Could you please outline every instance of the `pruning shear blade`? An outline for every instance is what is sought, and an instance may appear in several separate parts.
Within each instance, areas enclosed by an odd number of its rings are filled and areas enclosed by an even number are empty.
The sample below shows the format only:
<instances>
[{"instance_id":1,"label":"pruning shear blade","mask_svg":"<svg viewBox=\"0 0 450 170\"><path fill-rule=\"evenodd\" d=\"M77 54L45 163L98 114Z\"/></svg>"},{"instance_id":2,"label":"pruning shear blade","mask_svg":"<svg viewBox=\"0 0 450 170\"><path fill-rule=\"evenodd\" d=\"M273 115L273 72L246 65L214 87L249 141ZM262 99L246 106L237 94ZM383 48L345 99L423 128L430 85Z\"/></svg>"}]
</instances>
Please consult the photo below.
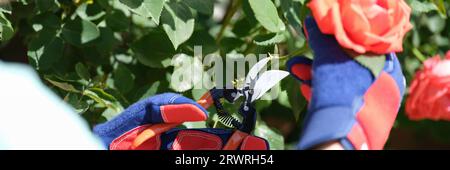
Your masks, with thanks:
<instances>
[{"instance_id":1,"label":"pruning shear blade","mask_svg":"<svg viewBox=\"0 0 450 170\"><path fill-rule=\"evenodd\" d=\"M267 64L270 61L271 57L268 57L263 59L257 63L251 68L246 77L245 84L245 86L248 86L252 88L257 78L258 74Z\"/></svg>"},{"instance_id":2,"label":"pruning shear blade","mask_svg":"<svg viewBox=\"0 0 450 170\"><path fill-rule=\"evenodd\" d=\"M289 75L289 72L278 70L269 70L271 71L264 72L258 79L255 84L254 89L254 93L252 97L251 102L252 102L259 99L260 98L268 91L273 87L276 85L283 79Z\"/></svg>"}]
</instances>

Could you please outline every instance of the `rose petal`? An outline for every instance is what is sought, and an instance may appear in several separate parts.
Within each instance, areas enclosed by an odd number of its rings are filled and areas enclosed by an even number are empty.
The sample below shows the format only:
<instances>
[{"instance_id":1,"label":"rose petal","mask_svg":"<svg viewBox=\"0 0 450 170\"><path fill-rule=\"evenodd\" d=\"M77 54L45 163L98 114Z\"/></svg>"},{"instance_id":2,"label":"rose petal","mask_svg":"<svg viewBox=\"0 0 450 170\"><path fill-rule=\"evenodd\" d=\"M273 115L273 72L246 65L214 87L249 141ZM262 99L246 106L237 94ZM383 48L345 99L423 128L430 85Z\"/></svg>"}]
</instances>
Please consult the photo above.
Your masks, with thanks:
<instances>
[{"instance_id":1,"label":"rose petal","mask_svg":"<svg viewBox=\"0 0 450 170\"><path fill-rule=\"evenodd\" d=\"M352 49L353 50L359 53L365 53L366 51L364 47L355 43L351 40L350 40L345 31L342 23L341 22L341 17L339 9L339 4L334 4L334 5L331 10L332 18L333 16L334 30L335 36L340 45L346 48Z\"/></svg>"},{"instance_id":2,"label":"rose petal","mask_svg":"<svg viewBox=\"0 0 450 170\"><path fill-rule=\"evenodd\" d=\"M311 10L314 17L322 33L327 34L334 34L334 27L332 19L330 12L333 5L338 3L338 1L336 0L312 0L311 2L306 5L311 9Z\"/></svg>"},{"instance_id":3,"label":"rose petal","mask_svg":"<svg viewBox=\"0 0 450 170\"><path fill-rule=\"evenodd\" d=\"M337 3L339 1L335 0L312 0L311 2L306 5L311 9L314 14L314 17L317 19L321 19L327 16L329 12L333 5Z\"/></svg>"},{"instance_id":4,"label":"rose petal","mask_svg":"<svg viewBox=\"0 0 450 170\"><path fill-rule=\"evenodd\" d=\"M370 31L370 23L365 16L364 13L361 8L351 4L347 5L346 4L342 4L341 9L341 13L343 20L342 20L345 32L347 33L354 42L360 44L364 44L365 38L365 37L364 33Z\"/></svg>"},{"instance_id":5,"label":"rose petal","mask_svg":"<svg viewBox=\"0 0 450 170\"><path fill-rule=\"evenodd\" d=\"M437 76L441 77L450 76L450 60L446 60L448 61L444 61L438 64L433 68L432 73Z\"/></svg>"},{"instance_id":6,"label":"rose petal","mask_svg":"<svg viewBox=\"0 0 450 170\"><path fill-rule=\"evenodd\" d=\"M382 35L386 33L393 24L393 18L392 20L387 10L378 5L372 5L369 9L365 11L366 16L370 22L371 28L371 33L379 35Z\"/></svg>"}]
</instances>

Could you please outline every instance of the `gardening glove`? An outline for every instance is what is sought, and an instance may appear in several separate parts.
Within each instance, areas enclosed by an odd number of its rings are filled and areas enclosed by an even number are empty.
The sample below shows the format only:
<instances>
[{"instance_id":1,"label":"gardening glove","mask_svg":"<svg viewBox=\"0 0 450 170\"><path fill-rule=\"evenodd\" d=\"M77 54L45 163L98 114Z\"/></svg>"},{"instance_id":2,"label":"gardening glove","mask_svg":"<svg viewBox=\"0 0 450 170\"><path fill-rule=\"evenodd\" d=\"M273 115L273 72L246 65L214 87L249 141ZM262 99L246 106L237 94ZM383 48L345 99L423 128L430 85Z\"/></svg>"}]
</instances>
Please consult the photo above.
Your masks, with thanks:
<instances>
[{"instance_id":1,"label":"gardening glove","mask_svg":"<svg viewBox=\"0 0 450 170\"><path fill-rule=\"evenodd\" d=\"M312 17L308 17L305 22L306 27L305 32L308 38L308 42L314 53L314 61L304 57L297 57L287 61L288 69L295 78L301 81L301 92L309 102L308 108L300 141L298 145L299 149L312 149L329 142L338 141L346 149L383 149L393 125L401 103L405 88L405 82L399 61L394 53L387 54L383 70L376 76L367 68L356 61L342 49L333 36L322 34L315 21Z\"/></svg>"},{"instance_id":2,"label":"gardening glove","mask_svg":"<svg viewBox=\"0 0 450 170\"><path fill-rule=\"evenodd\" d=\"M199 129L187 129L175 128L183 122L205 121L208 115L206 110L196 102L180 95L171 93L166 93L147 98L132 105L119 115L112 120L94 127L94 133L101 138L106 147L112 150L201 150L215 150L222 149L226 143L236 135L231 129L213 129L209 128ZM263 139L252 136L245 136L236 149L248 149L253 150L268 149L268 143Z\"/></svg>"}]
</instances>

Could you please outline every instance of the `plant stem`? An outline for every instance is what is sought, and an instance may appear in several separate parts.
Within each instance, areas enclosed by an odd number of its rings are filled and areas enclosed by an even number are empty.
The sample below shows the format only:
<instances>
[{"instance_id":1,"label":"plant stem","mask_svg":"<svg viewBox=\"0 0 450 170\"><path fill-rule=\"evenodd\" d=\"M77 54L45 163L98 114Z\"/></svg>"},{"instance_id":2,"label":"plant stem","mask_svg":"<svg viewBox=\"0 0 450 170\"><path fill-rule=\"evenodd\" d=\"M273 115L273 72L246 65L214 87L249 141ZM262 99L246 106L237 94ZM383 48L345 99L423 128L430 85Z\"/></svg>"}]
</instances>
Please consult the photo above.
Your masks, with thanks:
<instances>
[{"instance_id":1,"label":"plant stem","mask_svg":"<svg viewBox=\"0 0 450 170\"><path fill-rule=\"evenodd\" d=\"M225 14L221 28L217 36L216 41L218 44L220 41L223 37L223 35L227 26L229 25L232 18L236 12L242 4L242 0L233 0L229 6L228 6L226 14Z\"/></svg>"},{"instance_id":2,"label":"plant stem","mask_svg":"<svg viewBox=\"0 0 450 170\"><path fill-rule=\"evenodd\" d=\"M307 44L306 43L303 47L288 54L279 58L280 60L284 60L289 59L296 56L303 54L308 51L309 48Z\"/></svg>"},{"instance_id":3,"label":"plant stem","mask_svg":"<svg viewBox=\"0 0 450 170\"><path fill-rule=\"evenodd\" d=\"M414 55L417 59L423 63L426 59L426 58L417 48L413 48L412 51Z\"/></svg>"}]
</instances>

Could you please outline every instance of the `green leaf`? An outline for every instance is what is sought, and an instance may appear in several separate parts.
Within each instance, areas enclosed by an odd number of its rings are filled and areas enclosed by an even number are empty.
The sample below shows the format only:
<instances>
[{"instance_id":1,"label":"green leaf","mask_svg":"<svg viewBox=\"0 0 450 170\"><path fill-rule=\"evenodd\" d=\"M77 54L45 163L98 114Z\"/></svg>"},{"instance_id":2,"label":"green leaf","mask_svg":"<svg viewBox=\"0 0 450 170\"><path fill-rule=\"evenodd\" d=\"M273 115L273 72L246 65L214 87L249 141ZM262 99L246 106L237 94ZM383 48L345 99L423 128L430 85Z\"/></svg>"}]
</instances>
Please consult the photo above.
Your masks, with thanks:
<instances>
[{"instance_id":1,"label":"green leaf","mask_svg":"<svg viewBox=\"0 0 450 170\"><path fill-rule=\"evenodd\" d=\"M77 18L74 20L72 20L65 24L62 30L62 37L68 42L74 45L79 46L94 40L100 36L100 32L98 27L95 24L88 20Z\"/></svg>"},{"instance_id":2,"label":"green leaf","mask_svg":"<svg viewBox=\"0 0 450 170\"><path fill-rule=\"evenodd\" d=\"M206 55L209 54L216 52L218 50L218 46L214 38L205 30L196 30L192 36L187 42L193 49L195 45L196 46L201 46L202 48L202 54Z\"/></svg>"},{"instance_id":3,"label":"green leaf","mask_svg":"<svg viewBox=\"0 0 450 170\"><path fill-rule=\"evenodd\" d=\"M64 48L63 40L55 35L56 34L54 30L42 30L39 34L35 39L32 39L28 46L28 51L27 53L29 58L30 64L34 66L38 70L45 70L49 68L54 64L61 58L63 54Z\"/></svg>"},{"instance_id":4,"label":"green leaf","mask_svg":"<svg viewBox=\"0 0 450 170\"><path fill-rule=\"evenodd\" d=\"M278 103L283 106L287 108L291 108L292 106L290 104L289 100L289 96L287 90L282 90L279 95L277 99Z\"/></svg>"},{"instance_id":5,"label":"green leaf","mask_svg":"<svg viewBox=\"0 0 450 170\"><path fill-rule=\"evenodd\" d=\"M192 92L192 96L194 100L199 100L207 91L208 93L208 89L192 89L191 94Z\"/></svg>"},{"instance_id":6,"label":"green leaf","mask_svg":"<svg viewBox=\"0 0 450 170\"><path fill-rule=\"evenodd\" d=\"M108 27L104 27L100 28L100 37L88 44L94 44L95 48L102 54L107 55L105 56L110 56L111 53L113 53L115 48L119 45L120 41L114 36L114 32Z\"/></svg>"},{"instance_id":7,"label":"green leaf","mask_svg":"<svg viewBox=\"0 0 450 170\"><path fill-rule=\"evenodd\" d=\"M69 93L64 97L64 101L68 103L74 108L76 113L81 114L82 114L88 110L89 109L89 105L86 101L81 99L80 94L76 93Z\"/></svg>"},{"instance_id":8,"label":"green leaf","mask_svg":"<svg viewBox=\"0 0 450 170\"><path fill-rule=\"evenodd\" d=\"M103 99L114 102L115 101L117 101L117 99L112 95L103 90L104 89L98 88L89 88L90 91L94 92L100 97Z\"/></svg>"},{"instance_id":9,"label":"green leaf","mask_svg":"<svg viewBox=\"0 0 450 170\"><path fill-rule=\"evenodd\" d=\"M443 31L444 30L446 25L445 20L444 18L443 20L443 18L436 15L437 16L429 17L427 21L427 25L431 32L435 33L439 33Z\"/></svg>"},{"instance_id":10,"label":"green leaf","mask_svg":"<svg viewBox=\"0 0 450 170\"><path fill-rule=\"evenodd\" d=\"M261 46L257 45L254 49L253 53L258 54L273 54L275 51L275 45L263 46Z\"/></svg>"},{"instance_id":11,"label":"green leaf","mask_svg":"<svg viewBox=\"0 0 450 170\"><path fill-rule=\"evenodd\" d=\"M88 70L84 64L80 62L76 64L75 67L76 72L80 78L82 78L86 80L90 80L90 74Z\"/></svg>"},{"instance_id":12,"label":"green leaf","mask_svg":"<svg viewBox=\"0 0 450 170\"><path fill-rule=\"evenodd\" d=\"M107 108L102 114L102 118L103 117L107 120L105 121L109 121L111 120L121 113L122 112L117 112L117 111L111 108Z\"/></svg>"},{"instance_id":13,"label":"green leaf","mask_svg":"<svg viewBox=\"0 0 450 170\"><path fill-rule=\"evenodd\" d=\"M443 18L446 18L447 17L447 13L446 8L444 2L444 0L433 0L434 3L437 7L439 12Z\"/></svg>"},{"instance_id":14,"label":"green leaf","mask_svg":"<svg viewBox=\"0 0 450 170\"><path fill-rule=\"evenodd\" d=\"M285 36L282 34L270 33L272 34L261 34L255 37L253 41L256 44L262 46L268 46L280 43L284 41L285 41Z\"/></svg>"},{"instance_id":15,"label":"green leaf","mask_svg":"<svg viewBox=\"0 0 450 170\"><path fill-rule=\"evenodd\" d=\"M119 1L126 5L130 8L130 10L139 15L147 18L151 17L153 21L157 24L159 24L160 20L161 13L163 9L166 0L121 0Z\"/></svg>"},{"instance_id":16,"label":"green leaf","mask_svg":"<svg viewBox=\"0 0 450 170\"><path fill-rule=\"evenodd\" d=\"M285 89L287 93L288 97L288 101L291 109L297 122L300 120L300 115L302 111L306 108L307 102L305 99L302 95L300 89L300 84L297 80L292 77L288 77L281 83L282 89Z\"/></svg>"},{"instance_id":17,"label":"green leaf","mask_svg":"<svg viewBox=\"0 0 450 170\"><path fill-rule=\"evenodd\" d=\"M59 4L57 0L35 0L36 8L37 8L39 12L43 12L51 10L59 7Z\"/></svg>"},{"instance_id":18,"label":"green leaf","mask_svg":"<svg viewBox=\"0 0 450 170\"><path fill-rule=\"evenodd\" d=\"M245 42L240 39L236 38L226 37L227 38L223 38L220 43L221 52L225 53L225 54L234 50L239 50L239 49Z\"/></svg>"},{"instance_id":19,"label":"green leaf","mask_svg":"<svg viewBox=\"0 0 450 170\"><path fill-rule=\"evenodd\" d=\"M142 100L152 96L156 94L160 85L160 81L157 81L153 83L147 90L139 99L140 100Z\"/></svg>"},{"instance_id":20,"label":"green leaf","mask_svg":"<svg viewBox=\"0 0 450 170\"><path fill-rule=\"evenodd\" d=\"M405 60L403 69L410 75L414 75L416 72L419 67L420 69L421 64L420 61L415 58L411 57L406 57Z\"/></svg>"},{"instance_id":21,"label":"green leaf","mask_svg":"<svg viewBox=\"0 0 450 170\"><path fill-rule=\"evenodd\" d=\"M91 4L85 3L83 3L76 9L76 13L81 19L90 21L94 21L99 19L103 17L106 13L101 7L99 4L95 3Z\"/></svg>"},{"instance_id":22,"label":"green leaf","mask_svg":"<svg viewBox=\"0 0 450 170\"><path fill-rule=\"evenodd\" d=\"M164 68L164 65L162 64L163 60L172 58L176 52L167 36L163 33L157 32L152 32L137 41L131 44L131 48L134 53L134 55L138 60L141 63L147 66L155 68Z\"/></svg>"},{"instance_id":23,"label":"green leaf","mask_svg":"<svg viewBox=\"0 0 450 170\"><path fill-rule=\"evenodd\" d=\"M4 13L11 14L12 12L12 8L10 3L3 3L5 4L0 4L0 13Z\"/></svg>"},{"instance_id":24,"label":"green leaf","mask_svg":"<svg viewBox=\"0 0 450 170\"><path fill-rule=\"evenodd\" d=\"M115 98L111 95L103 91L102 89L95 88L93 89L87 89L83 91L83 95L88 97L92 99L99 104L104 107L106 107L112 109L116 114L121 112L123 111L123 107L115 100L114 101Z\"/></svg>"},{"instance_id":25,"label":"green leaf","mask_svg":"<svg viewBox=\"0 0 450 170\"><path fill-rule=\"evenodd\" d=\"M129 7L134 9L140 7L142 5L143 1L144 0L119 0L120 2L128 6Z\"/></svg>"},{"instance_id":26,"label":"green leaf","mask_svg":"<svg viewBox=\"0 0 450 170\"><path fill-rule=\"evenodd\" d=\"M34 31L38 32L42 30L42 29L53 30L57 30L61 28L61 22L60 20L55 14L51 13L42 13L44 14L40 14L32 18L32 26L34 30Z\"/></svg>"},{"instance_id":27,"label":"green leaf","mask_svg":"<svg viewBox=\"0 0 450 170\"><path fill-rule=\"evenodd\" d=\"M254 26L258 25L258 21L255 16L255 13L253 11L251 6L250 5L248 0L244 0L243 2L242 0L242 10L245 15L245 19L247 20L250 25Z\"/></svg>"},{"instance_id":28,"label":"green leaf","mask_svg":"<svg viewBox=\"0 0 450 170\"><path fill-rule=\"evenodd\" d=\"M232 30L232 31L236 36L241 37L245 37L249 35L252 30L253 29L255 28L257 24L252 24L248 17L243 17L243 18L237 21Z\"/></svg>"},{"instance_id":29,"label":"green leaf","mask_svg":"<svg viewBox=\"0 0 450 170\"><path fill-rule=\"evenodd\" d=\"M114 85L122 94L126 94L127 93L133 88L134 84L134 80L135 78L133 74L125 65L119 64L117 68L114 72L113 77L114 81Z\"/></svg>"},{"instance_id":30,"label":"green leaf","mask_svg":"<svg viewBox=\"0 0 450 170\"><path fill-rule=\"evenodd\" d=\"M258 121L258 122L255 129L254 135L258 136L267 140L269 144L271 150L283 150L284 148L284 137L278 132L274 130L269 127L264 123L260 121Z\"/></svg>"},{"instance_id":31,"label":"green leaf","mask_svg":"<svg viewBox=\"0 0 450 170\"><path fill-rule=\"evenodd\" d=\"M110 14L106 16L105 20L108 27L115 31L124 31L128 29L130 25L130 21L127 17L123 12L119 10L116 10Z\"/></svg>"},{"instance_id":32,"label":"green leaf","mask_svg":"<svg viewBox=\"0 0 450 170\"><path fill-rule=\"evenodd\" d=\"M282 20L279 18L276 7L271 0L249 0L249 3L254 13L256 18L262 26L271 32L277 33L278 32L283 31L285 30L285 26Z\"/></svg>"},{"instance_id":33,"label":"green leaf","mask_svg":"<svg viewBox=\"0 0 450 170\"><path fill-rule=\"evenodd\" d=\"M186 4L190 7L201 13L208 15L212 15L214 11L214 0L182 0L181 2L185 3Z\"/></svg>"},{"instance_id":34,"label":"green leaf","mask_svg":"<svg viewBox=\"0 0 450 170\"><path fill-rule=\"evenodd\" d=\"M80 93L80 91L78 90L72 85L66 82L60 82L53 80L49 79L51 78L45 77L45 81L46 80L53 85L65 91L70 92L76 93Z\"/></svg>"},{"instance_id":35,"label":"green leaf","mask_svg":"<svg viewBox=\"0 0 450 170\"><path fill-rule=\"evenodd\" d=\"M10 22L2 12L0 12L0 42L6 41L12 38L14 34L14 30Z\"/></svg>"},{"instance_id":36,"label":"green leaf","mask_svg":"<svg viewBox=\"0 0 450 170\"><path fill-rule=\"evenodd\" d=\"M427 13L431 11L438 10L437 6L435 4L428 2L421 2L417 0L413 0L410 5L413 12L413 13L417 15L423 13Z\"/></svg>"},{"instance_id":37,"label":"green leaf","mask_svg":"<svg viewBox=\"0 0 450 170\"><path fill-rule=\"evenodd\" d=\"M301 6L302 8L301 2L300 2L293 0L280 0L281 4L281 8L283 12L284 17L286 18L289 24L289 25L293 27L297 33L301 33L302 31L302 20L300 16L301 12Z\"/></svg>"},{"instance_id":38,"label":"green leaf","mask_svg":"<svg viewBox=\"0 0 450 170\"><path fill-rule=\"evenodd\" d=\"M363 66L369 69L373 75L374 77L378 77L382 71L385 65L386 59L387 58L384 55L380 56L359 56L354 59Z\"/></svg>"},{"instance_id":39,"label":"green leaf","mask_svg":"<svg viewBox=\"0 0 450 170\"><path fill-rule=\"evenodd\" d=\"M91 41L99 37L100 36L100 32L98 28L95 24L91 22L86 20L82 20L82 26L81 39L81 43L86 43Z\"/></svg>"},{"instance_id":40,"label":"green leaf","mask_svg":"<svg viewBox=\"0 0 450 170\"><path fill-rule=\"evenodd\" d=\"M190 38L194 31L194 19L189 7L182 3L171 2L166 4L161 16L161 20L164 31L165 31L172 43L174 48L177 49L179 46Z\"/></svg>"}]
</instances>

